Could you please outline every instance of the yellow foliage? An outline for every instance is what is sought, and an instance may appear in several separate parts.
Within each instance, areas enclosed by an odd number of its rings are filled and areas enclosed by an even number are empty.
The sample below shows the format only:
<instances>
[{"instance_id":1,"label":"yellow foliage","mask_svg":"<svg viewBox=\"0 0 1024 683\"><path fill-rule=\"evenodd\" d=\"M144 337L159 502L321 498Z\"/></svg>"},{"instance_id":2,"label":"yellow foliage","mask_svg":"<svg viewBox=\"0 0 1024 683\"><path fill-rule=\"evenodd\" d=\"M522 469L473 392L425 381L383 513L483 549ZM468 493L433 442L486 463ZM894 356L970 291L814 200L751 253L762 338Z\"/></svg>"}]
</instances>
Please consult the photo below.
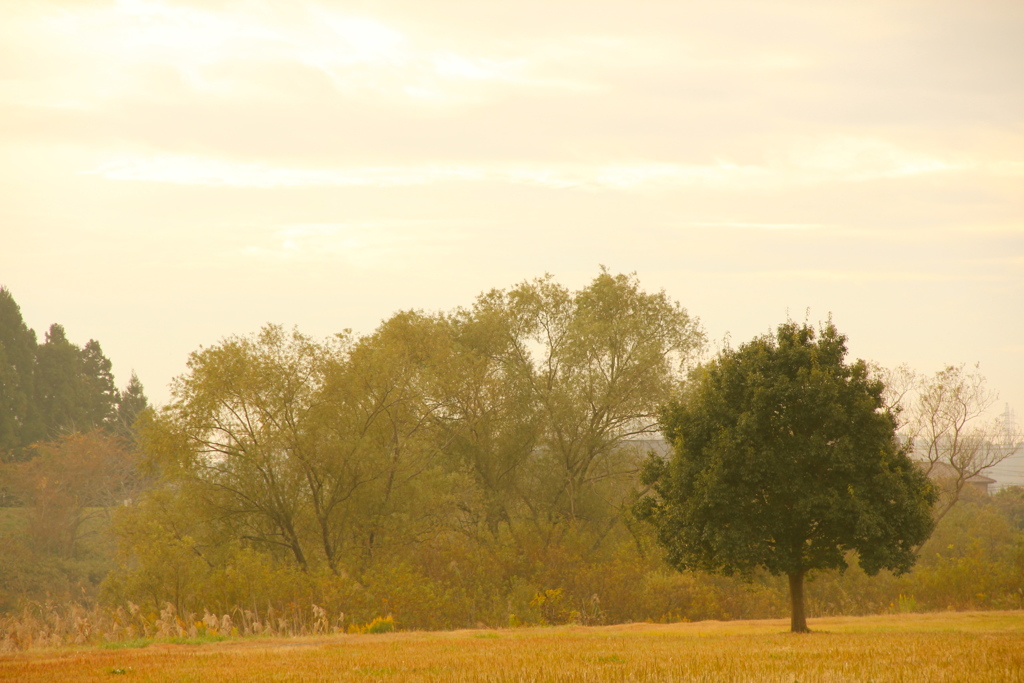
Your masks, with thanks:
<instances>
[{"instance_id":1,"label":"yellow foliage","mask_svg":"<svg viewBox=\"0 0 1024 683\"><path fill-rule=\"evenodd\" d=\"M362 625L350 624L346 632L356 634L374 634L387 633L395 631L395 625L393 617L390 615L383 617L376 617L371 621Z\"/></svg>"}]
</instances>

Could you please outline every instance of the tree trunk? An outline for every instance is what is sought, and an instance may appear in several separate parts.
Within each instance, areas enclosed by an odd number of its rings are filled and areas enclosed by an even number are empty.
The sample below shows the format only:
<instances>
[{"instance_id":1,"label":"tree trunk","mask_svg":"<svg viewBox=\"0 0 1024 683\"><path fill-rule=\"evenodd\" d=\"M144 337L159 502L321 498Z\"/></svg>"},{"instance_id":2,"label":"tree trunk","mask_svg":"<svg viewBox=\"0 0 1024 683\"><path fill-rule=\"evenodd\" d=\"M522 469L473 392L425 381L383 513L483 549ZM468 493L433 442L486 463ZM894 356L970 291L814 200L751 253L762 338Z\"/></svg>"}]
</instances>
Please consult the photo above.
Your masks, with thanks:
<instances>
[{"instance_id":1,"label":"tree trunk","mask_svg":"<svg viewBox=\"0 0 1024 683\"><path fill-rule=\"evenodd\" d=\"M798 633L805 633L809 632L806 621L804 606L803 581L804 577L804 571L788 574L791 603L791 632Z\"/></svg>"}]
</instances>

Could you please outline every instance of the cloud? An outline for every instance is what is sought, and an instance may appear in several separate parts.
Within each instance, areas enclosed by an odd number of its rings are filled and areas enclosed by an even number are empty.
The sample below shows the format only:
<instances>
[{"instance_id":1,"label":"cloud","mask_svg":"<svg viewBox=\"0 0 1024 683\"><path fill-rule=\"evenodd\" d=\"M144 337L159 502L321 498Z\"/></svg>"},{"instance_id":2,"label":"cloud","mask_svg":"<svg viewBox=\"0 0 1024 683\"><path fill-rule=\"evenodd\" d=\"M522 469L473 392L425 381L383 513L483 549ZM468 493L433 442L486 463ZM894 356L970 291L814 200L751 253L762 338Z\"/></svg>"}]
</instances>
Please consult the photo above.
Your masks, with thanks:
<instances>
[{"instance_id":1,"label":"cloud","mask_svg":"<svg viewBox=\"0 0 1024 683\"><path fill-rule=\"evenodd\" d=\"M165 84L153 82L153 69L171 69L190 90L215 98L289 96L295 84L280 76L280 67L297 67L323 75L337 93L397 101L402 104L456 105L486 101L505 88L595 90L595 84L554 73L539 63L547 49L542 45L525 54L521 47L490 53L472 53L418 30L373 17L341 12L318 4L254 4L217 10L154 0L119 0L114 6L70 6L60 11L8 13L9 29L0 29L0 37L17 42L22 53L39 52L34 64L63 64L68 68L47 69L43 78L9 79L0 90L0 101L43 106L94 108L115 99L165 99L174 95Z\"/></svg>"},{"instance_id":2,"label":"cloud","mask_svg":"<svg viewBox=\"0 0 1024 683\"><path fill-rule=\"evenodd\" d=\"M836 136L827 138L798 141L786 154L789 165L809 174L838 177L847 180L868 180L880 178L890 178L963 169L963 164L947 161L930 155L909 151L883 140L852 136Z\"/></svg>"},{"instance_id":3,"label":"cloud","mask_svg":"<svg viewBox=\"0 0 1024 683\"><path fill-rule=\"evenodd\" d=\"M442 224L432 221L367 221L351 223L332 223L298 224L283 226L274 232L266 243L249 245L241 249L244 256L265 262L285 264L324 262L340 262L359 269L398 268L408 265L411 259L451 252L465 237L449 224Z\"/></svg>"},{"instance_id":4,"label":"cloud","mask_svg":"<svg viewBox=\"0 0 1024 683\"><path fill-rule=\"evenodd\" d=\"M725 228L732 228L773 231L794 231L815 230L829 228L834 226L825 224L815 223L773 223L751 222L714 221L712 222L689 222L679 224L684 227Z\"/></svg>"},{"instance_id":5,"label":"cloud","mask_svg":"<svg viewBox=\"0 0 1024 683\"><path fill-rule=\"evenodd\" d=\"M723 159L709 164L643 162L593 164L496 162L475 164L455 162L414 165L384 165L325 168L299 168L172 154L114 156L83 172L118 181L138 181L211 186L273 188L278 187L357 186L396 187L455 182L485 182L537 186L551 189L610 190L668 190L676 188L700 188L722 190L765 189L830 182L858 182L875 179L897 178L959 170L970 166L944 161L936 157L905 151L884 141L842 138L812 145L802 144L792 151L773 155L769 163L740 165Z\"/></svg>"},{"instance_id":6,"label":"cloud","mask_svg":"<svg viewBox=\"0 0 1024 683\"><path fill-rule=\"evenodd\" d=\"M291 168L255 163L242 163L183 155L129 156L108 161L84 173L95 174L110 180L137 181L206 186L270 188L278 187L359 186L391 187L417 185L454 180L467 181L484 179L485 172L469 166L435 164L416 167L376 166L345 169L325 169Z\"/></svg>"},{"instance_id":7,"label":"cloud","mask_svg":"<svg viewBox=\"0 0 1024 683\"><path fill-rule=\"evenodd\" d=\"M934 272L894 269L873 271L834 269L781 269L777 270L749 271L737 273L729 273L729 277L741 277L759 279L822 281L854 283L889 282L909 283L914 282L933 283L956 282L967 280L978 282L982 281L995 282L1006 280L991 274L980 274L973 272Z\"/></svg>"}]
</instances>

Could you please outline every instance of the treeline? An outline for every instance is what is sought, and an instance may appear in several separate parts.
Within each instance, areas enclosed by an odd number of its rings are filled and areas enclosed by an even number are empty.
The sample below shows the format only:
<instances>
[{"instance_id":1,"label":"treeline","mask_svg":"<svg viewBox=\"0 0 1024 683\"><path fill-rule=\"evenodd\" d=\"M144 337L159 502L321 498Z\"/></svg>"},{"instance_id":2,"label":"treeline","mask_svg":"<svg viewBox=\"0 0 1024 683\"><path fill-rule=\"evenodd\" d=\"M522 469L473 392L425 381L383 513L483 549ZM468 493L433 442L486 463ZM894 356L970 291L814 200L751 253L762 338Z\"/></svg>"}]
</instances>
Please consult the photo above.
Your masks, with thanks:
<instances>
[{"instance_id":1,"label":"treeline","mask_svg":"<svg viewBox=\"0 0 1024 683\"><path fill-rule=\"evenodd\" d=\"M319 586L318 605L371 617L387 611L409 626L436 627L508 623L510 617L538 620L545 591L562 589L563 605L543 609L575 611L581 619L601 620L604 609L592 590L579 605L568 598L568 584L635 543L627 514L639 464L646 451L636 440L656 436L658 410L704 342L698 323L664 293L645 294L634 277L604 273L575 293L547 278L481 296L472 307L440 314L398 313L368 336L340 335L322 343L272 325L254 337L236 337L195 353L172 389L173 401L141 427L145 458L161 482L118 523L124 556L108 585L118 599L157 605L169 600L180 612L241 604L259 609L280 587ZM537 582L553 566L565 579Z\"/></svg>"},{"instance_id":2,"label":"treeline","mask_svg":"<svg viewBox=\"0 0 1024 683\"><path fill-rule=\"evenodd\" d=\"M8 460L27 459L31 455L25 450L32 444L67 434L101 428L109 432L127 435L136 417L148 404L142 385L134 372L125 388L119 391L114 384L111 361L105 356L98 341L90 339L82 348L68 340L63 326L54 323L45 334L44 342L40 345L34 331L25 324L19 307L9 290L0 286L0 443L0 452Z\"/></svg>"},{"instance_id":3,"label":"treeline","mask_svg":"<svg viewBox=\"0 0 1024 683\"><path fill-rule=\"evenodd\" d=\"M131 500L144 487L132 427L138 415L149 407L143 386L134 372L123 390L116 389L111 364L96 339L80 347L69 340L62 325L53 324L40 345L33 330L28 328L10 291L0 287L0 611L12 609L26 600L57 596L90 602L97 596L101 582L113 565L117 541L109 528L113 510Z\"/></svg>"},{"instance_id":4,"label":"treeline","mask_svg":"<svg viewBox=\"0 0 1024 683\"><path fill-rule=\"evenodd\" d=\"M38 457L16 466L22 491L35 490L20 509L7 510L7 534L0 537L0 608L21 614L9 629L56 633L67 614L46 606L46 593L99 605L113 633L162 634L178 614L186 631L203 618L209 629L239 628L241 633L320 631L347 627L391 615L403 629L782 616L789 609L785 580L761 574L742 579L670 571L648 530L629 514L639 487L637 469L650 450L662 448L658 414L704 349L700 323L665 294L643 292L635 277L601 272L590 284L573 292L548 277L481 295L471 306L441 313L401 312L364 337L346 332L323 341L272 325L253 336L231 337L190 355L186 372L173 383L170 404L137 420L137 446L112 434L102 421L99 431L62 437L30 450ZM941 521L916 570L905 576L823 573L809 579L809 615L919 609L1024 607L1024 491L1010 488L993 497L967 495ZM49 579L38 576L30 557L61 558ZM47 482L64 480L66 494L51 495Z\"/></svg>"}]
</instances>

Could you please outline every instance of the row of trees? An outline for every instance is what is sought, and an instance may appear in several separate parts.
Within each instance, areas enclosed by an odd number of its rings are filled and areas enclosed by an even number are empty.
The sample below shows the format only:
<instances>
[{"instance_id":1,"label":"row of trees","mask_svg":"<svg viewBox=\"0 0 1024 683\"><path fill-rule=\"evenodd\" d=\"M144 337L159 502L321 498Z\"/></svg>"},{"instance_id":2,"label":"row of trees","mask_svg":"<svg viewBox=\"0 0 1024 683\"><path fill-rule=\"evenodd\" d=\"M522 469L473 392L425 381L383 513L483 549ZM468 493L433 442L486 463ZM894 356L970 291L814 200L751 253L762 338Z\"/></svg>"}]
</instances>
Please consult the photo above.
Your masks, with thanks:
<instances>
[{"instance_id":1,"label":"row of trees","mask_svg":"<svg viewBox=\"0 0 1024 683\"><path fill-rule=\"evenodd\" d=\"M101 580L106 604L140 604L157 613L170 601L180 613L239 609L264 614L317 606L363 621L391 612L401 624L429 628L573 620L769 616L783 609L786 587L772 576L798 574L830 587L828 597L811 593L811 610L863 611L875 608L831 597L881 569L878 606L890 592L918 588L886 573L906 570L935 520L967 490L952 480L930 515L931 488L908 458L910 444L960 468L966 480L987 450L951 448L938 425L948 412L963 434L979 414L956 423L956 413L928 408L937 383L949 394L977 373L947 372L901 385L879 368L846 363L843 335L793 324L698 366L704 339L699 323L664 293L644 293L635 277L602 272L583 289L571 291L548 277L489 292L467 308L433 314L402 311L365 336L344 333L321 341L275 326L192 353L185 373L172 384L172 402L136 422L138 440L118 438L117 400L97 430L60 436L21 451L27 462L10 463L0 471L20 491L20 509L0 510L0 604L14 606L19 595L64 592L75 584L93 595ZM977 606L1007 605L1016 584L993 583L995 593ZM654 525L679 575L666 572ZM702 499L715 505L689 511L673 508ZM829 569L850 566L849 578L834 581ZM993 551L1009 567L1016 555ZM1015 520L1006 535L1024 538ZM737 572L742 581L706 572Z\"/></svg>"},{"instance_id":2,"label":"row of trees","mask_svg":"<svg viewBox=\"0 0 1024 683\"><path fill-rule=\"evenodd\" d=\"M322 343L271 325L254 338L232 338L190 356L187 373L174 383L171 403L142 427L148 464L161 475L162 488L133 513L138 527L169 535L178 543L187 535L194 553L213 564L232 538L303 569L321 569L363 583L368 572L413 548L463 539L484 549L521 551L558 546L571 534L577 542L599 550L622 523L641 453L630 440L657 433L657 411L704 342L697 322L663 293L643 293L635 278L603 272L587 287L574 293L546 278L482 295L472 307L445 314L399 313L366 338L343 334Z\"/></svg>"},{"instance_id":3,"label":"row of trees","mask_svg":"<svg viewBox=\"0 0 1024 683\"><path fill-rule=\"evenodd\" d=\"M13 607L27 598L48 595L74 595L79 599L92 599L111 566L116 544L110 530L114 511L139 495L146 483L139 469L132 428L137 416L149 406L141 382L133 372L124 390L116 390L110 362L95 339L80 347L69 340L62 325L52 324L40 345L33 330L28 328L10 291L0 286L0 609Z\"/></svg>"},{"instance_id":4,"label":"row of trees","mask_svg":"<svg viewBox=\"0 0 1024 683\"><path fill-rule=\"evenodd\" d=\"M0 387L0 453L8 459L24 459L30 457L25 448L37 442L76 432L86 432L96 428L127 435L136 416L148 405L142 385L134 372L124 390L118 391L114 383L111 362L103 353L99 341L89 340L82 348L68 340L63 326L54 323L46 333L44 342L39 345L35 332L25 324L19 307L9 290L0 286Z\"/></svg>"},{"instance_id":5,"label":"row of trees","mask_svg":"<svg viewBox=\"0 0 1024 683\"><path fill-rule=\"evenodd\" d=\"M123 595L166 595L202 567L251 566L252 552L312 575L321 571L355 590L345 600L403 581L460 590L471 614L494 609L494 593L510 596L521 582L533 584L545 565L599 566L615 555L651 552L651 533L637 518L655 522L671 563L685 570L789 575L795 630L805 630L803 580L808 573L845 568L855 560L867 571L907 571L933 526L932 506L939 494L908 456L911 438L897 439L900 411L888 405L880 371L845 362L845 338L829 324L819 332L793 323L695 368L704 338L696 322L664 294L644 293L635 278L602 272L590 285L574 293L547 278L484 294L469 308L441 314L399 313L366 338L342 335L322 343L276 327L196 352L173 389L174 401L143 427L145 453L164 485L121 526L126 552L117 583ZM675 451L669 460L663 448L648 458L645 501L633 508L641 463L663 428ZM550 590L537 583L536 604L551 604ZM573 612L588 612L578 593ZM947 385L959 379L946 373L937 379ZM932 388L921 385L922 406ZM178 560L182 574L168 574Z\"/></svg>"}]
</instances>

